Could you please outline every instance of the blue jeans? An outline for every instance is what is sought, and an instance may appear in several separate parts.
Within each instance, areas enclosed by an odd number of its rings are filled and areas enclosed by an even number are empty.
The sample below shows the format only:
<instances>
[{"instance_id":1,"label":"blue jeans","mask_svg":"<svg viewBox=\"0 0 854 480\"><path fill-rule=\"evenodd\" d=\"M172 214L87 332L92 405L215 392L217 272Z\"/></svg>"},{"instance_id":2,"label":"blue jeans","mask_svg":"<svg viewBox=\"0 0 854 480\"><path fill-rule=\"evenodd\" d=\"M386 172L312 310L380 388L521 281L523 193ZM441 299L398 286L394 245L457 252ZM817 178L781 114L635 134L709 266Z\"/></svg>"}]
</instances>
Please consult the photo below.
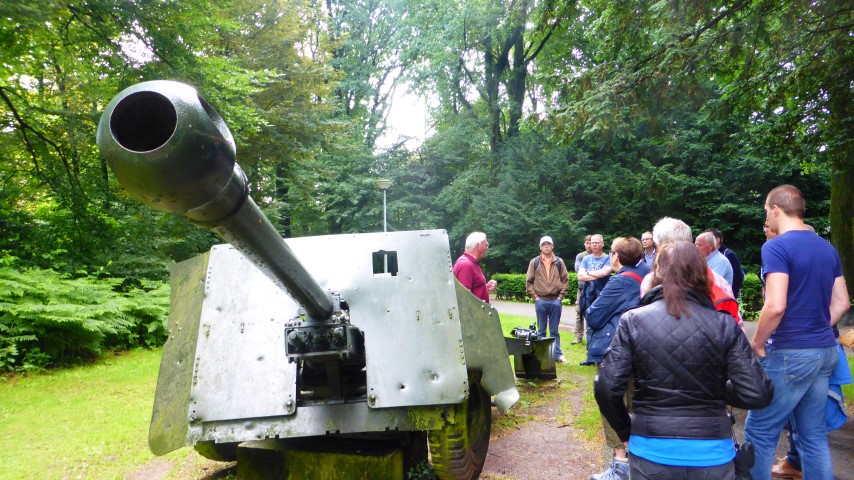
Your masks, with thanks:
<instances>
[{"instance_id":1,"label":"blue jeans","mask_svg":"<svg viewBox=\"0 0 854 480\"><path fill-rule=\"evenodd\" d=\"M562 311L562 305L559 299L548 300L539 299L535 301L535 310L537 318L537 334L541 337L545 337L547 325L551 337L555 339L555 352L556 358L562 356L562 351L560 347L559 324Z\"/></svg>"},{"instance_id":2,"label":"blue jeans","mask_svg":"<svg viewBox=\"0 0 854 480\"><path fill-rule=\"evenodd\" d=\"M774 386L774 396L771 404L766 408L749 411L745 426L745 441L753 442L755 449L755 463L750 472L754 480L769 480L775 452L781 432L787 421L791 420L793 429L797 432L800 445L804 478L812 480L833 480L833 474L825 422L825 409L827 401L828 380L839 359L836 346L819 348L771 350L760 362Z\"/></svg>"},{"instance_id":3,"label":"blue jeans","mask_svg":"<svg viewBox=\"0 0 854 480\"><path fill-rule=\"evenodd\" d=\"M734 463L731 461L723 465L707 467L690 467L666 465L656 463L629 453L629 478L632 480L658 480L662 479L675 480L735 480L735 475Z\"/></svg>"},{"instance_id":4,"label":"blue jeans","mask_svg":"<svg viewBox=\"0 0 854 480\"><path fill-rule=\"evenodd\" d=\"M791 431L791 427L787 434L787 438L789 442L789 450L787 454L787 461L795 470L802 471L800 455L798 451L798 438L796 433Z\"/></svg>"}]
</instances>

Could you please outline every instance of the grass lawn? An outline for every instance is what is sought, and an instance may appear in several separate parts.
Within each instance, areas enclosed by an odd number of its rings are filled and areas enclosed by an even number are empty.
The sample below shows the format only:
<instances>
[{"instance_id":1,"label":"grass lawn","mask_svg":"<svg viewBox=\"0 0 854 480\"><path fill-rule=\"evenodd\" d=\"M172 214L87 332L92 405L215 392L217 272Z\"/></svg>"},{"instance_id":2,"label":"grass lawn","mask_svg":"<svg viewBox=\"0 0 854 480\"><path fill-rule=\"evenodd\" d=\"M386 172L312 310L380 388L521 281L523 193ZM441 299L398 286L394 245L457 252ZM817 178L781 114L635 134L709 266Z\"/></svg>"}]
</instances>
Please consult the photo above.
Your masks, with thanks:
<instances>
[{"instance_id":1,"label":"grass lawn","mask_svg":"<svg viewBox=\"0 0 854 480\"><path fill-rule=\"evenodd\" d=\"M0 479L114 479L121 478L155 458L148 450L147 434L162 349L148 350L136 350L117 355L109 354L94 364L37 375L13 378L0 382L0 453ZM165 463L176 465L174 474L167 474L166 478L177 478L173 475L190 473L190 478L202 477L205 461L191 449L185 448L164 457ZM198 475L191 472L197 468Z\"/></svg>"},{"instance_id":2,"label":"grass lawn","mask_svg":"<svg viewBox=\"0 0 854 480\"><path fill-rule=\"evenodd\" d=\"M848 409L849 415L854 415L854 395L854 384L848 384L842 386L843 395L845 398L846 408ZM854 372L854 356L847 355L848 364L852 372Z\"/></svg>"},{"instance_id":3,"label":"grass lawn","mask_svg":"<svg viewBox=\"0 0 854 480\"><path fill-rule=\"evenodd\" d=\"M561 348L569 363L557 364L558 380L537 380L517 379L517 385L520 395L520 402L506 413L493 418L496 428L516 428L530 420L536 420L526 412L530 407L543 403L558 401L559 405L554 414L559 423L574 426L580 430L586 440L593 440L601 435L601 423L599 411L594 398L592 384L596 371L595 367L589 366L583 367L578 364L586 359L586 345L570 345L574 335L561 331ZM527 328L534 319L520 316L501 315L501 322L504 333L508 336L513 327L519 326ZM577 396L581 396L582 404L580 409L576 407L573 401Z\"/></svg>"}]
</instances>

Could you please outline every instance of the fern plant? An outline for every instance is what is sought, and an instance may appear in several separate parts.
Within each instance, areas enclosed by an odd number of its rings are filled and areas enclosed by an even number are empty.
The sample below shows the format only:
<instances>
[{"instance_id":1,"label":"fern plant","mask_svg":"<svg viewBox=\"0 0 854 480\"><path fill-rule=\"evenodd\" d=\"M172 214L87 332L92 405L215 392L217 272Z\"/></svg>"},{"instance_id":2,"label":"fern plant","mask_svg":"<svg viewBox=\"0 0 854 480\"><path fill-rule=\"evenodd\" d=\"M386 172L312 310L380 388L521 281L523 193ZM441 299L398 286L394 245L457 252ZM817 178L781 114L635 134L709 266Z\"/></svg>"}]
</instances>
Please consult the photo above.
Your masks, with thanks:
<instances>
[{"instance_id":1,"label":"fern plant","mask_svg":"<svg viewBox=\"0 0 854 480\"><path fill-rule=\"evenodd\" d=\"M105 348L130 348L138 346L155 346L165 341L165 323L168 310L168 285L160 282L147 282L142 287L120 292L121 279L71 278L54 271L34 268L19 270L8 267L0 267L0 351L0 370L25 369L21 361L25 358L36 358L51 365L61 365L100 354Z\"/></svg>"}]
</instances>

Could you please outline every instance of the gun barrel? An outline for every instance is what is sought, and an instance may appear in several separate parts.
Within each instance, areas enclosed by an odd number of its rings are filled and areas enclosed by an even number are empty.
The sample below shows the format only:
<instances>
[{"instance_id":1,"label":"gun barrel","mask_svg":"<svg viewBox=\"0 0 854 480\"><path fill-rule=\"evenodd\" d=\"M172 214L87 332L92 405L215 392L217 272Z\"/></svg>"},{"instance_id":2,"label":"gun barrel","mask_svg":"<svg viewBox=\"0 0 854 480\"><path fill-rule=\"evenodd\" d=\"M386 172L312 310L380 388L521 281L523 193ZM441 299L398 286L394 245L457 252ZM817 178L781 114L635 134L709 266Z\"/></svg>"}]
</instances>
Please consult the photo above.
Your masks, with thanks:
<instances>
[{"instance_id":1,"label":"gun barrel","mask_svg":"<svg viewBox=\"0 0 854 480\"><path fill-rule=\"evenodd\" d=\"M182 215L194 223L214 230L241 252L279 286L286 289L305 309L309 317L321 321L332 314L333 301L330 293L324 290L306 270L249 195L246 177L236 160L236 149L232 135L222 119L191 86L171 81L152 81L138 84L122 91L108 105L99 123L96 137L101 152L122 185L134 196L153 208Z\"/></svg>"}]
</instances>

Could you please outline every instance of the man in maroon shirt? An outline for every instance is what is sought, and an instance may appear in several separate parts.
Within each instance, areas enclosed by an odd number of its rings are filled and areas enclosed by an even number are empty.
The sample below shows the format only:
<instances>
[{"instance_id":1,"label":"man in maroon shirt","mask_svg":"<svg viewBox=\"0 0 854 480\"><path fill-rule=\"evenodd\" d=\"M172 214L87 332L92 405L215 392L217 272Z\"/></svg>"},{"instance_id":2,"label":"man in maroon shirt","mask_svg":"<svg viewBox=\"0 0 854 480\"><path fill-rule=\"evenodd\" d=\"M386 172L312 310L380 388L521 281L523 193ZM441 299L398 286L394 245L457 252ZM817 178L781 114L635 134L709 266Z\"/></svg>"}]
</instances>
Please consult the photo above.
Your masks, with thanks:
<instances>
[{"instance_id":1,"label":"man in maroon shirt","mask_svg":"<svg viewBox=\"0 0 854 480\"><path fill-rule=\"evenodd\" d=\"M479 261L485 257L489 248L489 244L485 233L481 232L473 232L466 239L465 251L456 261L453 267L453 274L461 284L471 291L475 296L488 303L489 303L489 291L494 291L498 283L494 280L486 281L483 273L479 265Z\"/></svg>"}]
</instances>

